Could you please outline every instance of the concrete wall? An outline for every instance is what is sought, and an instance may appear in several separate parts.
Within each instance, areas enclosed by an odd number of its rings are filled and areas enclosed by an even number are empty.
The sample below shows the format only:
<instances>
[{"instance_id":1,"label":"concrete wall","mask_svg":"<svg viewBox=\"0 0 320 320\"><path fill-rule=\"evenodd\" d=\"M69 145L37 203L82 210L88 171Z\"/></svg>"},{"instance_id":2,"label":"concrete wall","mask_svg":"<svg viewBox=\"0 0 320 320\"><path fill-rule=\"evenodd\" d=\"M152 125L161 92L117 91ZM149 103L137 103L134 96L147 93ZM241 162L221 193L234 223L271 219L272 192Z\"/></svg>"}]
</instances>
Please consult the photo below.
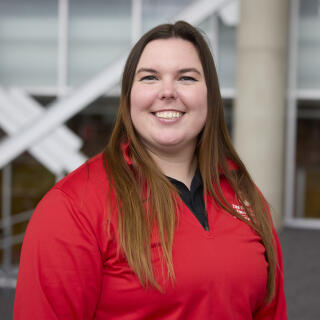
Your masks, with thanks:
<instances>
[{"instance_id":1,"label":"concrete wall","mask_svg":"<svg viewBox=\"0 0 320 320\"><path fill-rule=\"evenodd\" d=\"M277 227L281 227L282 215L284 163L285 108L286 104L287 46L289 11L289 0L240 0L240 21L237 38L237 60L236 97L234 117L234 139L236 148L256 183L261 190L273 208L273 217Z\"/></svg>"}]
</instances>

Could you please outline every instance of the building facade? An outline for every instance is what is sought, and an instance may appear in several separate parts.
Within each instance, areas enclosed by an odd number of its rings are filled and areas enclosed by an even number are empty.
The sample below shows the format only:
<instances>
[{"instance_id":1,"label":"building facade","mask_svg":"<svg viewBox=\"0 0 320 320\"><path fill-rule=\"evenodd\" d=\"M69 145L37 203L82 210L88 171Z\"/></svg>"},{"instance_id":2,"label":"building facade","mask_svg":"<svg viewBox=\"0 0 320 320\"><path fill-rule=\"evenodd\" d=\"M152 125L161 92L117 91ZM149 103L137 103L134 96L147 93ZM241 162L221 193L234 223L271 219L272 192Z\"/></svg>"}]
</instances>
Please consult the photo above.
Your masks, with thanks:
<instances>
[{"instance_id":1,"label":"building facade","mask_svg":"<svg viewBox=\"0 0 320 320\"><path fill-rule=\"evenodd\" d=\"M145 31L158 24L184 19L199 27L206 33L216 64L225 107L227 124L235 144L253 176L274 208L274 217L277 225L311 228L320 228L320 59L320 0L255 1L256 8L250 8L250 1L224 0L88 0L1 0L0 5L0 179L1 211L0 256L1 275L15 276L19 262L19 254L26 226L38 201L60 178L103 149L106 144L113 125L119 100L120 89L119 84L124 61L132 45ZM264 85L259 87L254 75L266 76ZM2 280L5 285L14 284L14 280ZM270 124L261 131L264 123Z\"/></svg>"}]
</instances>

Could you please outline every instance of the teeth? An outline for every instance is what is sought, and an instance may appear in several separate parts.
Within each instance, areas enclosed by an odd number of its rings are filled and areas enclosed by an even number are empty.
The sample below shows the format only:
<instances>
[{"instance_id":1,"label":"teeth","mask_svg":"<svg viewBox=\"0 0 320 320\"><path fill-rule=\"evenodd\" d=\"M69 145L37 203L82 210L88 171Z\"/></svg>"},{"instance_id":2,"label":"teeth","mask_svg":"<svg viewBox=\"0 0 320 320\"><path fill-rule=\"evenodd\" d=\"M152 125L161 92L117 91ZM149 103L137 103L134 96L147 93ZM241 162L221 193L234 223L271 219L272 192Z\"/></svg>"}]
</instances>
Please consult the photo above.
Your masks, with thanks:
<instances>
[{"instance_id":1,"label":"teeth","mask_svg":"<svg viewBox=\"0 0 320 320\"><path fill-rule=\"evenodd\" d=\"M160 118L169 119L175 119L180 117L184 114L182 112L172 111L164 111L160 112L156 112L155 115Z\"/></svg>"}]
</instances>

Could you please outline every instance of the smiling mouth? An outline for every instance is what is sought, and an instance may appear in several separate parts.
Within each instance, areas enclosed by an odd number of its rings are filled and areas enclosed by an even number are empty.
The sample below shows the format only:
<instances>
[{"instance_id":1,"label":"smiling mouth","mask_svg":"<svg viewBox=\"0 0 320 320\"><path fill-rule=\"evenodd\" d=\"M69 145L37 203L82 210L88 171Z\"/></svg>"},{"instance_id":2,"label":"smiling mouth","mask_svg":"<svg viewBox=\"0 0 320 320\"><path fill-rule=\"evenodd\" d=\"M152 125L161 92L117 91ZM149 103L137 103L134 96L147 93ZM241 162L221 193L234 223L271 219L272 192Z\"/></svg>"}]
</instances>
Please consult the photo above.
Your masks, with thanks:
<instances>
[{"instance_id":1,"label":"smiling mouth","mask_svg":"<svg viewBox=\"0 0 320 320\"><path fill-rule=\"evenodd\" d=\"M158 112L154 112L153 114L158 118L169 120L174 120L179 118L183 116L184 113L183 112L175 111L160 111Z\"/></svg>"}]
</instances>

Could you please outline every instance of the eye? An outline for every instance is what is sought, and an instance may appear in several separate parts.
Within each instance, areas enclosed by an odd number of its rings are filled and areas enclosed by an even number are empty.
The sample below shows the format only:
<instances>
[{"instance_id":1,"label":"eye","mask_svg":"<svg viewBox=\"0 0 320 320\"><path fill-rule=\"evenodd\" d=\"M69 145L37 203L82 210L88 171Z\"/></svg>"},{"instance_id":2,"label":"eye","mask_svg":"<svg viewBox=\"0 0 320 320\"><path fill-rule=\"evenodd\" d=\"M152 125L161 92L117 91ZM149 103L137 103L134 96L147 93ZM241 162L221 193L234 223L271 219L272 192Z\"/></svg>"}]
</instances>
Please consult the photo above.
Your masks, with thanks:
<instances>
[{"instance_id":1,"label":"eye","mask_svg":"<svg viewBox=\"0 0 320 320\"><path fill-rule=\"evenodd\" d=\"M193 82L198 81L196 78L189 76L182 76L178 79L181 81Z\"/></svg>"},{"instance_id":2,"label":"eye","mask_svg":"<svg viewBox=\"0 0 320 320\"><path fill-rule=\"evenodd\" d=\"M139 80L142 81L152 81L157 80L157 77L153 75L146 75L148 76L144 76Z\"/></svg>"}]
</instances>

